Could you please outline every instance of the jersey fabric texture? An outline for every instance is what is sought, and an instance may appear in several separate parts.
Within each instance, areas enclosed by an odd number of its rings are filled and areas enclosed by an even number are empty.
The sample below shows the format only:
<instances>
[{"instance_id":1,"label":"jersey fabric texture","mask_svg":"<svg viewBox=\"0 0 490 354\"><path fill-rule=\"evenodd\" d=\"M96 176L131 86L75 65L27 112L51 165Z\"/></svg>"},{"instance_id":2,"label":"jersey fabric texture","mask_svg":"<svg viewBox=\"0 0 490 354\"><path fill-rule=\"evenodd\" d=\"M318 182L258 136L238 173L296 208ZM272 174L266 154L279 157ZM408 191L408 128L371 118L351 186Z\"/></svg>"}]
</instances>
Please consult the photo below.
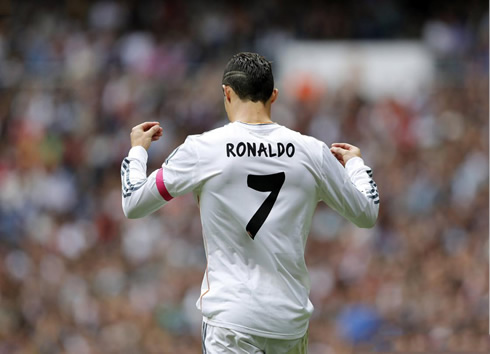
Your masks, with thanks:
<instances>
[{"instance_id":1,"label":"jersey fabric texture","mask_svg":"<svg viewBox=\"0 0 490 354\"><path fill-rule=\"evenodd\" d=\"M125 214L130 218L142 217L156 210L174 198L192 192L197 200L200 210L207 265L197 306L202 312L204 323L266 338L289 339L302 338L306 333L313 306L309 299L310 283L304 257L305 246L317 202L322 201L359 227L373 227L378 214L379 198L376 185L372 178L371 169L358 157L350 159L344 168L335 158L324 143L274 123L257 125L235 122L200 135L191 136L167 158L160 169L146 177L147 152L143 147L133 147L122 163L121 174L123 193L122 201Z\"/></svg>"}]
</instances>

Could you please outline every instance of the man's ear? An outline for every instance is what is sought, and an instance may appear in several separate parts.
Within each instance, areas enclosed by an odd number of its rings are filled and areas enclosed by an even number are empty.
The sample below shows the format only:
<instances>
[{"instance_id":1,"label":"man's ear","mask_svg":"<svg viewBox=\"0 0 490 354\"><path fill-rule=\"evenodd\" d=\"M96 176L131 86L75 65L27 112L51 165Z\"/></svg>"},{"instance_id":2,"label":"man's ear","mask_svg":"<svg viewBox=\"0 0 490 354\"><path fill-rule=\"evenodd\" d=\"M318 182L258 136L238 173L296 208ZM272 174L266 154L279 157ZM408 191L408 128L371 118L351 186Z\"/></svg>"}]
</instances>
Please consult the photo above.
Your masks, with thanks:
<instances>
[{"instance_id":1,"label":"man's ear","mask_svg":"<svg viewBox=\"0 0 490 354\"><path fill-rule=\"evenodd\" d=\"M224 95L225 99L229 102L231 102L231 95L233 90L230 86L224 85L222 85Z\"/></svg>"},{"instance_id":2,"label":"man's ear","mask_svg":"<svg viewBox=\"0 0 490 354\"><path fill-rule=\"evenodd\" d=\"M279 93L278 89L276 88L274 88L272 93L271 95L270 102L271 104L275 102L278 97Z\"/></svg>"}]
</instances>

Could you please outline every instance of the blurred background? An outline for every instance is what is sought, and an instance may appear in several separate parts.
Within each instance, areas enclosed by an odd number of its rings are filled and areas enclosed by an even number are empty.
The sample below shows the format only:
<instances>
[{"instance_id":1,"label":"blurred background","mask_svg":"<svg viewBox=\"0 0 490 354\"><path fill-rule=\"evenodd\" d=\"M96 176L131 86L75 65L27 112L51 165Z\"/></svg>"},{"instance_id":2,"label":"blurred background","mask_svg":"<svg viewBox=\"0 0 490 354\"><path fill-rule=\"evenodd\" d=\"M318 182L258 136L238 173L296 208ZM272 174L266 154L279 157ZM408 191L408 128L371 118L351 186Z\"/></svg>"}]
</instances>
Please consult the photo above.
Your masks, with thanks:
<instances>
[{"instance_id":1,"label":"blurred background","mask_svg":"<svg viewBox=\"0 0 490 354\"><path fill-rule=\"evenodd\" d=\"M323 205L319 205L311 231L306 257L312 280L311 298L316 308L310 324L310 354L374 351L433 352L489 352L488 319L488 170L489 95L488 86L488 1L389 1L385 0L337 1L107 1L0 1L0 353L200 353L200 314L195 308L205 264L198 209L191 196L175 199L162 210L142 220L126 220L121 210L120 163L129 150L130 127L146 120L158 120L164 128L164 137L150 148L149 172L159 167L169 153L188 136L226 124L220 84L224 64L237 51L258 51L273 62L280 97L273 109L273 120L327 142L347 141L361 147L366 162L373 170L381 198L379 222L373 230L359 230Z\"/></svg>"}]
</instances>

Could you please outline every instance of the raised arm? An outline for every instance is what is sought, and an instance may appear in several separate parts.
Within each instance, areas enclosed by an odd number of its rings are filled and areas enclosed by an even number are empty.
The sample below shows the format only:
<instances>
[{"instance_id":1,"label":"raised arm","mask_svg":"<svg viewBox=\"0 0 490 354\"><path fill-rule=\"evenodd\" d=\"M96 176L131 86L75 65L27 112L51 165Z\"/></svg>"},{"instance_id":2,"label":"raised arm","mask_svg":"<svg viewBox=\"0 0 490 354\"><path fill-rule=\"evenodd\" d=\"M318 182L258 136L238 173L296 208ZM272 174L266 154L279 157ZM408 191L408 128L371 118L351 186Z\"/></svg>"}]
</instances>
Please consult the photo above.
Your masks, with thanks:
<instances>
[{"instance_id":1,"label":"raised arm","mask_svg":"<svg viewBox=\"0 0 490 354\"><path fill-rule=\"evenodd\" d=\"M133 128L131 135L131 143L132 147L127 157L123 160L121 169L122 191L122 204L125 215L129 218L141 218L160 208L173 198L195 191L200 184L199 153L198 149L195 145L195 140L191 135L177 148L167 158L160 169L156 170L147 177L146 172L148 155L147 151L152 141L158 140L162 135L162 129L157 122L146 122Z\"/></svg>"},{"instance_id":2,"label":"raised arm","mask_svg":"<svg viewBox=\"0 0 490 354\"><path fill-rule=\"evenodd\" d=\"M330 150L324 145L323 150L323 164L322 168L323 174L322 199L336 211L359 227L365 228L369 228L373 227L377 219L379 210L379 195L377 190L377 186L372 177L372 172L370 168L365 165L361 157L360 149L352 145L343 143L335 143ZM335 161L336 157L340 164Z\"/></svg>"},{"instance_id":3,"label":"raised arm","mask_svg":"<svg viewBox=\"0 0 490 354\"><path fill-rule=\"evenodd\" d=\"M152 141L158 140L162 135L162 129L157 122L145 122L133 128L131 134L131 143L132 147L128 155L123 161L121 167L122 197L122 205L125 216L129 218L141 218L155 211L164 205L170 198L165 199L161 193L158 185L157 178L160 170L154 171L151 175L147 177L147 162L148 156L147 151Z\"/></svg>"}]
</instances>

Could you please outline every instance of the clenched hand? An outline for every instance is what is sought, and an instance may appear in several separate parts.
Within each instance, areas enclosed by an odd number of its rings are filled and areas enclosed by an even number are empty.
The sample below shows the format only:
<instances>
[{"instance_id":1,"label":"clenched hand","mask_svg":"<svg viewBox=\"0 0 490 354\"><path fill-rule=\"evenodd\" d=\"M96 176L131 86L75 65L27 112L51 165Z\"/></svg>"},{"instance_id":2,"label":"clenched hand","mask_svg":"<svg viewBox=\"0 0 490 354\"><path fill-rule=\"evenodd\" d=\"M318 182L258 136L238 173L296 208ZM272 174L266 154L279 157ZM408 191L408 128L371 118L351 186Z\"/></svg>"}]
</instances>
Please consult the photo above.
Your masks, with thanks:
<instances>
[{"instance_id":1,"label":"clenched hand","mask_svg":"<svg viewBox=\"0 0 490 354\"><path fill-rule=\"evenodd\" d=\"M159 122L145 122L138 125L133 128L130 135L131 141L131 146L133 147L138 146L143 146L147 151L152 141L157 141L162 135L163 129L160 127Z\"/></svg>"},{"instance_id":2,"label":"clenched hand","mask_svg":"<svg viewBox=\"0 0 490 354\"><path fill-rule=\"evenodd\" d=\"M330 149L332 153L344 167L347 162L347 161L354 157L361 157L361 152L359 148L353 145L345 143L334 143Z\"/></svg>"}]
</instances>

